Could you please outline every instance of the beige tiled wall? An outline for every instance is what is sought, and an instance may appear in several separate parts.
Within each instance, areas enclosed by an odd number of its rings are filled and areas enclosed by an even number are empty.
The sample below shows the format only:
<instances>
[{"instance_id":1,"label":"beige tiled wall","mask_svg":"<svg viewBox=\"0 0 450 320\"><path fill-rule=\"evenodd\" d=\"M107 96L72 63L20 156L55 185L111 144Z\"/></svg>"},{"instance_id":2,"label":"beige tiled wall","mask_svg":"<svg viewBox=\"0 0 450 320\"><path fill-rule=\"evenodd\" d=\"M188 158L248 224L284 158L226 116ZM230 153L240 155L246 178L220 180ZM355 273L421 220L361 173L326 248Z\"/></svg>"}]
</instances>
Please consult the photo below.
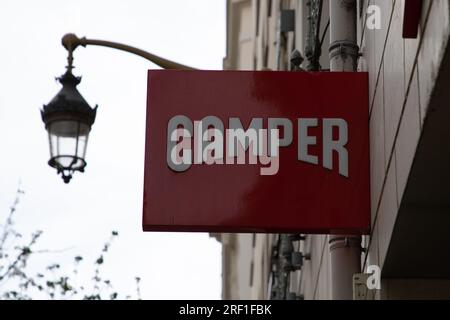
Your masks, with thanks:
<instances>
[{"instance_id":1,"label":"beige tiled wall","mask_svg":"<svg viewBox=\"0 0 450 320\"><path fill-rule=\"evenodd\" d=\"M383 13L383 17L391 16L389 24L386 18L383 24L388 26L387 31L374 36L370 34L380 32L365 30L362 48L365 60L376 56L375 68L380 64L377 80L370 81L370 89L373 99L370 119L371 143L371 184L373 229L374 233L372 241L377 238L378 245L371 245L369 257L374 249L379 251L381 265L389 242L398 207L402 196L417 144L425 111L423 104L428 104L425 97L430 95L434 80L430 75L432 70L437 73L439 65L439 55L435 55L435 64L429 67L431 61L420 61L417 69L417 61L427 49L426 42L432 42L428 46L439 52L443 46L443 42L436 39L432 41L428 38L437 38L430 33L437 33L442 35L448 20L448 0L425 1L421 25L421 31L418 39L401 39L401 31L404 0L386 1ZM428 70L428 78L421 84L419 73L421 68ZM374 64L367 63L367 69L372 79L377 70L370 67ZM379 43L386 43L385 50L377 45L377 38ZM430 21L439 21L434 28ZM386 34L386 41L379 37ZM420 92L423 93L422 102ZM383 154L384 161L380 158ZM375 41L370 40L375 37Z\"/></svg>"},{"instance_id":2,"label":"beige tiled wall","mask_svg":"<svg viewBox=\"0 0 450 320\"><path fill-rule=\"evenodd\" d=\"M439 67L442 56L449 34L449 5L447 0L424 1L419 35L418 39L401 39L401 32L404 0L386 1L369 1L375 3L386 2L383 6L383 17L391 16L389 24L384 17L383 25L388 26L386 32L382 32L365 30L361 47L370 77L371 106L370 123L372 222L372 231L365 265L376 264L383 266L384 260L390 241L397 213L403 194L417 146L426 112L429 99ZM379 45L386 43L385 49Z\"/></svg>"}]
</instances>

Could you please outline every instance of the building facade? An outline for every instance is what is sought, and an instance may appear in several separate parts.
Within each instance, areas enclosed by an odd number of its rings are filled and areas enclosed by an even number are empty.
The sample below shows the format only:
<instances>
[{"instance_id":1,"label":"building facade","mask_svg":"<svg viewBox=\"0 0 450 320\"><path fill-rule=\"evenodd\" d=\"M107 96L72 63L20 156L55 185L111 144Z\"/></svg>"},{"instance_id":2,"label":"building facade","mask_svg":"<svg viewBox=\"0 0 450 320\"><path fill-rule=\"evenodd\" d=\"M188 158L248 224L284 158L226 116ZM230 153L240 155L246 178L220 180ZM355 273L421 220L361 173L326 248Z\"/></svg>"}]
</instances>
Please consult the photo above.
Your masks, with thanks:
<instances>
[{"instance_id":1,"label":"building facade","mask_svg":"<svg viewBox=\"0 0 450 320\"><path fill-rule=\"evenodd\" d=\"M406 0L360 0L344 2L357 4L357 36L359 49L358 70L368 72L369 76L371 224L371 235L362 237L361 272L371 271L371 266L378 266L381 271L381 289L367 292L358 298L368 299L450 298L450 254L446 247L450 242L450 168L450 124L450 90L445 89L450 85L450 50L448 46L450 31L450 6L448 0L423 0L418 35L415 39L404 39L402 35ZM280 269L277 265L282 236L269 234L216 234L223 247L223 299L332 299L332 286L329 235L303 235L289 239L292 243L292 249L302 261L296 270L287 272L287 281L280 287ZM308 0L227 0L227 54L224 60L224 70L291 70L290 53L296 48L305 56L310 27ZM329 0L324 0L320 26L323 43L320 62L323 73L329 70L329 31L327 27L329 19ZM308 68L308 62L306 58L301 67Z\"/></svg>"}]
</instances>

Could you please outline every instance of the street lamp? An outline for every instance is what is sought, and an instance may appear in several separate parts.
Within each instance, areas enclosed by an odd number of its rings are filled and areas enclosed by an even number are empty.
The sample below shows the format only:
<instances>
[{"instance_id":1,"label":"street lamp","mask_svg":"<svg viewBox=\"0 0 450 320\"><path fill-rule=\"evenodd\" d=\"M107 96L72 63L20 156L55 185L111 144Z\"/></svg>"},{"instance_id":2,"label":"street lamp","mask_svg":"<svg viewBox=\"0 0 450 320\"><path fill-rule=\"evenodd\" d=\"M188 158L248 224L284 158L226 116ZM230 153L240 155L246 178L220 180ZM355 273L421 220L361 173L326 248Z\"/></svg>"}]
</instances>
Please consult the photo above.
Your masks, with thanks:
<instances>
[{"instance_id":1,"label":"street lamp","mask_svg":"<svg viewBox=\"0 0 450 320\"><path fill-rule=\"evenodd\" d=\"M81 78L74 76L71 71L71 66L69 66L65 74L58 79L63 86L56 96L45 106L41 112L42 118L49 136L50 153L51 157L48 163L50 166L56 169L59 175L60 172L65 183L69 183L73 173L77 171L83 172L86 165L85 157L89 133L95 120L97 107L91 108L75 87L80 83Z\"/></svg>"},{"instance_id":2,"label":"street lamp","mask_svg":"<svg viewBox=\"0 0 450 320\"><path fill-rule=\"evenodd\" d=\"M83 172L86 165L85 157L89 134L96 117L97 106L92 109L79 92L76 87L81 81L81 77L76 77L72 74L73 64L73 52L78 46L95 45L108 47L124 51L138 55L152 62L165 69L194 69L184 65L162 58L137 48L114 42L99 40L80 38L73 34L66 34L62 39L62 43L68 52L68 63L67 70L58 80L62 84L62 88L58 93L41 111L42 119L48 132L51 158L48 162L50 166L56 169L58 174L61 174L65 183L69 183L75 171Z\"/></svg>"}]
</instances>

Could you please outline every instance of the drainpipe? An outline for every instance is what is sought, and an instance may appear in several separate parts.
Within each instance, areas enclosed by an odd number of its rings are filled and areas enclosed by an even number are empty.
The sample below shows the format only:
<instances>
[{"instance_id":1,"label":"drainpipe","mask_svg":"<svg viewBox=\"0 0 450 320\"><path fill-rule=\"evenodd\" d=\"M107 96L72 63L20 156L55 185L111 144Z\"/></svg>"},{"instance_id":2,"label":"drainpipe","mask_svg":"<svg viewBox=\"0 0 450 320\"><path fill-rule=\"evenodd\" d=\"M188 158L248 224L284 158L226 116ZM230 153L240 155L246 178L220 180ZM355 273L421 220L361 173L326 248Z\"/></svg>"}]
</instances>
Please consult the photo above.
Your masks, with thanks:
<instances>
[{"instance_id":1,"label":"drainpipe","mask_svg":"<svg viewBox=\"0 0 450 320\"><path fill-rule=\"evenodd\" d=\"M330 0L330 47L329 51L330 57L330 70L336 72L356 72L358 55L359 49L357 45L357 34L356 25L357 11L356 0ZM347 235L329 235L329 240L331 271L332 295L332 300L351 300L353 297L353 287L352 282L353 274L360 273L361 267L361 236Z\"/></svg>"}]
</instances>

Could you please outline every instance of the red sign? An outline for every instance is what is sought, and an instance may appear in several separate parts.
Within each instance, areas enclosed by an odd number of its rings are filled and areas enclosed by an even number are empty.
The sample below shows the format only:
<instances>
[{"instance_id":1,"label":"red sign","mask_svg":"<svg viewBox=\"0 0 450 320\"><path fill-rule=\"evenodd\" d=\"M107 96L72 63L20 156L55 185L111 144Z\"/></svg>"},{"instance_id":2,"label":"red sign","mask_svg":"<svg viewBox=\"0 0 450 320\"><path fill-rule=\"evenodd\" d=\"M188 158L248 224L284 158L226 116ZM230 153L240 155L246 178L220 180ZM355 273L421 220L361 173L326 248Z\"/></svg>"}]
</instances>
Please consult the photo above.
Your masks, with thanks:
<instances>
[{"instance_id":1,"label":"red sign","mask_svg":"<svg viewBox=\"0 0 450 320\"><path fill-rule=\"evenodd\" d=\"M423 0L405 0L404 3L403 31L403 38L417 38L419 26L420 18L422 10Z\"/></svg>"},{"instance_id":2,"label":"red sign","mask_svg":"<svg viewBox=\"0 0 450 320\"><path fill-rule=\"evenodd\" d=\"M258 232L325 233L368 233L370 227L368 109L368 82L366 73L253 72L239 71L187 71L149 70L148 75L147 128L146 137L143 220L143 231Z\"/></svg>"}]
</instances>

